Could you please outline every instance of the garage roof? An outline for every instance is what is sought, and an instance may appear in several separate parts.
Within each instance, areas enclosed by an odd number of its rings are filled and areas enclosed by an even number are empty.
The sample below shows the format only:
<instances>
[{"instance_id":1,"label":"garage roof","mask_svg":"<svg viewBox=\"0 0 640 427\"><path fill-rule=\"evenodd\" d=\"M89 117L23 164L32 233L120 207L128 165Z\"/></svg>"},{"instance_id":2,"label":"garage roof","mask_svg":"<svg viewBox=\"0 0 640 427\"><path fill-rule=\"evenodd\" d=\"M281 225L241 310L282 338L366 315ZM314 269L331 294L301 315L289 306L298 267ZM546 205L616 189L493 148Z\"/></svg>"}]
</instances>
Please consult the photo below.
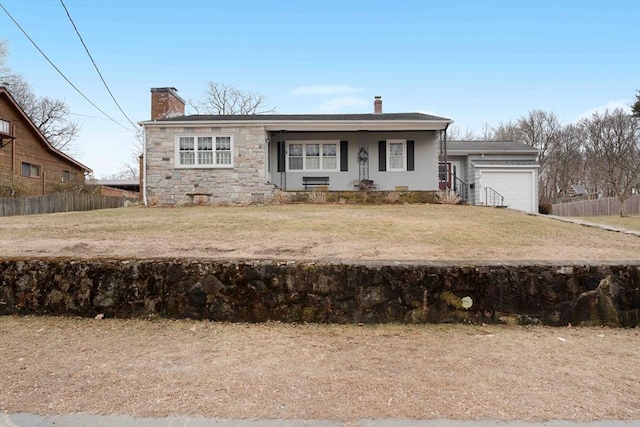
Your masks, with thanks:
<instances>
[{"instance_id":1,"label":"garage roof","mask_svg":"<svg viewBox=\"0 0 640 427\"><path fill-rule=\"evenodd\" d=\"M513 141L447 141L447 151L453 151L465 153L536 153L540 152L537 149L525 143Z\"/></svg>"},{"instance_id":2,"label":"garage roof","mask_svg":"<svg viewBox=\"0 0 640 427\"><path fill-rule=\"evenodd\" d=\"M471 163L476 167L499 166L499 167L518 166L539 167L537 161L533 160L491 160L479 159L477 160L472 160Z\"/></svg>"}]
</instances>

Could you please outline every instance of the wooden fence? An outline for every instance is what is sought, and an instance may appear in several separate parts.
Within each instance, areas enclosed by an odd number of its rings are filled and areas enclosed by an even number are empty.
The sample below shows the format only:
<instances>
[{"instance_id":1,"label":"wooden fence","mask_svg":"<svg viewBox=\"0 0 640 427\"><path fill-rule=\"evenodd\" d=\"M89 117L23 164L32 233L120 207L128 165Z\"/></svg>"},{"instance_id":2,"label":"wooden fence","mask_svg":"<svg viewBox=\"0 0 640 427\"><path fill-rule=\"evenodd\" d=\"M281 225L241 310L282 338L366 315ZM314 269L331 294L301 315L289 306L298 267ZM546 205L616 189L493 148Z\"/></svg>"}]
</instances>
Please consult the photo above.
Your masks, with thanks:
<instances>
[{"instance_id":1,"label":"wooden fence","mask_svg":"<svg viewBox=\"0 0 640 427\"><path fill-rule=\"evenodd\" d=\"M596 216L619 215L621 205L618 199L614 197L600 199L576 201L567 203L552 204L552 214L562 216ZM636 194L626 201L626 207L628 215L636 215L640 214L640 194Z\"/></svg>"},{"instance_id":2,"label":"wooden fence","mask_svg":"<svg viewBox=\"0 0 640 427\"><path fill-rule=\"evenodd\" d=\"M62 192L36 197L10 198L0 198L0 217L5 216L39 214L76 211L82 211L123 207L126 200L138 201L132 198L105 196L98 194L80 193L80 194Z\"/></svg>"}]
</instances>

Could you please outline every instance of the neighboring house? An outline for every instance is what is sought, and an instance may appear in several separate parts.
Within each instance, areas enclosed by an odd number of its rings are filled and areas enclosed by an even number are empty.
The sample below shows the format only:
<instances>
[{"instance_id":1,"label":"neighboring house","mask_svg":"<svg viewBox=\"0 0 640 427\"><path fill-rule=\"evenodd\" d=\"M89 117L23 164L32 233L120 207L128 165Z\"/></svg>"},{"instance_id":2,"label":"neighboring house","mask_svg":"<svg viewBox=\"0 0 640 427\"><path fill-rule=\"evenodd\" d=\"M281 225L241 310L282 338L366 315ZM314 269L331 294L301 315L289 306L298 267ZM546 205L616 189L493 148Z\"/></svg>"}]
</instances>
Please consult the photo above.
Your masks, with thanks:
<instances>
[{"instance_id":1,"label":"neighboring house","mask_svg":"<svg viewBox=\"0 0 640 427\"><path fill-rule=\"evenodd\" d=\"M91 169L85 166L52 146L18 104L5 87L0 86L0 194L11 194L23 196L36 196L48 194L59 190L61 183L73 183L84 184L85 174L92 173Z\"/></svg>"},{"instance_id":2,"label":"neighboring house","mask_svg":"<svg viewBox=\"0 0 640 427\"><path fill-rule=\"evenodd\" d=\"M449 141L447 145L447 163L450 174L449 180L450 186L460 192L466 200L475 205L494 205L503 206L528 212L538 212L538 150L524 143L500 141ZM444 180L444 168L441 166L441 176Z\"/></svg>"},{"instance_id":3,"label":"neighboring house","mask_svg":"<svg viewBox=\"0 0 640 427\"><path fill-rule=\"evenodd\" d=\"M100 193L104 196L114 196L140 199L140 179L112 179L110 180L96 180L92 183L100 187Z\"/></svg>"},{"instance_id":4,"label":"neighboring house","mask_svg":"<svg viewBox=\"0 0 640 427\"><path fill-rule=\"evenodd\" d=\"M381 97L375 97L373 114L280 114L235 116L221 115L184 115L185 103L174 88L152 88L151 120L140 123L144 128L143 196L147 202L166 204L189 202L202 198L209 202L257 202L269 200L280 191L304 191L319 185L326 186L331 191L357 191L361 189L425 191L437 191L439 187L438 164L450 119L419 113L383 113Z\"/></svg>"}]
</instances>

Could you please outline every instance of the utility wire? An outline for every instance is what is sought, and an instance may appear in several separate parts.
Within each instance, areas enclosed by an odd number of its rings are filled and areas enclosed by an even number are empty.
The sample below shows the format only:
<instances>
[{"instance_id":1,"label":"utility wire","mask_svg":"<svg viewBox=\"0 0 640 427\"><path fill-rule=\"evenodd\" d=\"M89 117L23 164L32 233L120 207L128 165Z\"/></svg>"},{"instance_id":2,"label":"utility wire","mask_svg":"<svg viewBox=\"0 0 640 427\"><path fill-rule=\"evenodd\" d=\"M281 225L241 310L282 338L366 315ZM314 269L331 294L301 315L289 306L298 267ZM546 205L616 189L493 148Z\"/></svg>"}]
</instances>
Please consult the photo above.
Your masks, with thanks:
<instances>
[{"instance_id":1,"label":"utility wire","mask_svg":"<svg viewBox=\"0 0 640 427\"><path fill-rule=\"evenodd\" d=\"M27 38L49 63L80 95L95 108L99 111L105 116L113 122L127 130L131 129L127 127L118 122L107 114L94 103L76 87L48 57L39 47L34 41L19 24L0 2L0 6L3 10ZM136 133L138 130L136 127Z\"/></svg>"},{"instance_id":2,"label":"utility wire","mask_svg":"<svg viewBox=\"0 0 640 427\"><path fill-rule=\"evenodd\" d=\"M120 105L117 101L114 96L101 73L81 35L80 35L79 31L68 10L63 0L59 0L64 9L72 25L82 44L94 67L109 94L114 102L118 108L122 113L127 120L131 123L134 128L138 129L136 125L128 116L123 110Z\"/></svg>"}]
</instances>

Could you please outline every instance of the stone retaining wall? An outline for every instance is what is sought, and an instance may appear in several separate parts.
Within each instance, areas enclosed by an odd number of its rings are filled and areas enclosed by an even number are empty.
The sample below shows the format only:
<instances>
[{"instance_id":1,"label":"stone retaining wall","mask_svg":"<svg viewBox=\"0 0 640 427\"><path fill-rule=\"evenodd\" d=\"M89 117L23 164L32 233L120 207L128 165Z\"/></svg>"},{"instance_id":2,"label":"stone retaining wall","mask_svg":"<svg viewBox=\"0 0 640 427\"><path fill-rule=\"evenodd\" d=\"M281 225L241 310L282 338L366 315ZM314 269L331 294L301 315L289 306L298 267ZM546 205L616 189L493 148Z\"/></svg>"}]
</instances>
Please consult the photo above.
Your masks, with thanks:
<instances>
[{"instance_id":1,"label":"stone retaining wall","mask_svg":"<svg viewBox=\"0 0 640 427\"><path fill-rule=\"evenodd\" d=\"M256 322L271 320L290 322L389 322L428 323L447 322L543 324L559 326L570 324L638 327L640 307L640 263L628 265L513 265L509 264L453 265L377 263L363 264L258 261L240 262L169 260L25 260L0 260L0 314L36 314L121 317L157 316Z\"/></svg>"}]
</instances>

